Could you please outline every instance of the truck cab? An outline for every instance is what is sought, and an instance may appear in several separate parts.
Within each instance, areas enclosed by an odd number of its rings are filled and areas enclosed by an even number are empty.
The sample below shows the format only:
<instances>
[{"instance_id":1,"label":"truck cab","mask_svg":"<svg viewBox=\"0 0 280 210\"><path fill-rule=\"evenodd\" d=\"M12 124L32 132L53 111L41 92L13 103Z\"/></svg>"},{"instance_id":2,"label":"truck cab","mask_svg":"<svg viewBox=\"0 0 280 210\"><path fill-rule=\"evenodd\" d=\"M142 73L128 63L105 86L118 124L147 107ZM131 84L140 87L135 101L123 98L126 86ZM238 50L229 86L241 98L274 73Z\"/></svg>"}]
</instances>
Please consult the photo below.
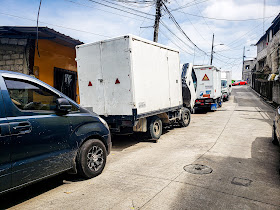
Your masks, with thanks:
<instances>
[{"instance_id":1,"label":"truck cab","mask_svg":"<svg viewBox=\"0 0 280 210\"><path fill-rule=\"evenodd\" d=\"M221 79L222 95L223 101L225 101L229 100L229 98L231 94L232 89L231 78L231 71L222 71L221 74Z\"/></svg>"},{"instance_id":2,"label":"truck cab","mask_svg":"<svg viewBox=\"0 0 280 210\"><path fill-rule=\"evenodd\" d=\"M230 93L229 91L229 87L226 79L221 79L222 94L223 101L227 101L229 98Z\"/></svg>"},{"instance_id":3,"label":"truck cab","mask_svg":"<svg viewBox=\"0 0 280 210\"><path fill-rule=\"evenodd\" d=\"M182 76L181 74L182 80L182 89L183 103L184 107L189 108L193 113L193 109L195 104L196 96L197 82L197 78L195 72L193 68L193 64L189 63L186 63L182 65Z\"/></svg>"}]
</instances>

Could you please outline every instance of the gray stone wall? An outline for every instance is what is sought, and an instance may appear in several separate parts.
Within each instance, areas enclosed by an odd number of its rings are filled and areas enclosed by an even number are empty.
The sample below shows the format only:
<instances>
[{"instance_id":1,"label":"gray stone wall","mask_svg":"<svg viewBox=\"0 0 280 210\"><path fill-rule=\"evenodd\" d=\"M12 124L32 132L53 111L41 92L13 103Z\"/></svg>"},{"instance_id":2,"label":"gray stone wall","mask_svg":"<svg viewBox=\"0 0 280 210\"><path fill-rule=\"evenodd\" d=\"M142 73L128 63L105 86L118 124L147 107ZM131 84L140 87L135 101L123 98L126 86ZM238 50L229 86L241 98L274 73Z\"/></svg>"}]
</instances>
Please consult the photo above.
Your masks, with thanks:
<instances>
[{"instance_id":1,"label":"gray stone wall","mask_svg":"<svg viewBox=\"0 0 280 210\"><path fill-rule=\"evenodd\" d=\"M29 74L28 66L29 58L28 51L29 53L28 47L28 43L27 39L18 39L0 38L0 70L5 70L18 72L26 74Z\"/></svg>"},{"instance_id":2,"label":"gray stone wall","mask_svg":"<svg viewBox=\"0 0 280 210\"><path fill-rule=\"evenodd\" d=\"M279 55L280 47L279 49L280 39L280 29L273 37L271 41L268 43L267 50L267 58L266 63L269 67L271 71L271 73L278 73L279 67L280 65L279 60Z\"/></svg>"},{"instance_id":3,"label":"gray stone wall","mask_svg":"<svg viewBox=\"0 0 280 210\"><path fill-rule=\"evenodd\" d=\"M272 90L272 96L273 102L278 103L276 104L280 104L280 82L278 81L274 81L273 84L274 82Z\"/></svg>"}]
</instances>

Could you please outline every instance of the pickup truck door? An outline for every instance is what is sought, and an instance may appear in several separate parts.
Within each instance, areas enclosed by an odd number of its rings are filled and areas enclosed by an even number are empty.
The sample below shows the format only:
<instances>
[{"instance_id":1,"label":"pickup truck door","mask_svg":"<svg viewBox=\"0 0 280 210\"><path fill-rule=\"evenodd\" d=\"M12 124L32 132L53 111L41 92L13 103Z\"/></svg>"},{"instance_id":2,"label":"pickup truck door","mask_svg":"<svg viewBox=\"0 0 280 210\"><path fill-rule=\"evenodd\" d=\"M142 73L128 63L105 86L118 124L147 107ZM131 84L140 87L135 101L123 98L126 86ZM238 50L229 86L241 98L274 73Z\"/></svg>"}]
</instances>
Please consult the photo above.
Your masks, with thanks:
<instances>
[{"instance_id":1,"label":"pickup truck door","mask_svg":"<svg viewBox=\"0 0 280 210\"><path fill-rule=\"evenodd\" d=\"M2 192L10 188L11 186L11 153L10 155L11 149L9 127L9 125L6 117L4 105L2 97L1 88L0 89L0 192ZM1 84L1 79L0 82Z\"/></svg>"},{"instance_id":2,"label":"pickup truck door","mask_svg":"<svg viewBox=\"0 0 280 210\"><path fill-rule=\"evenodd\" d=\"M11 134L11 139L12 183L12 187L22 185L65 170L71 168L71 160L72 156L69 155L71 149L68 143L69 138L70 128L68 119L66 115L58 115L54 112L56 105L55 101L60 96L39 82L26 79L11 78L3 76L5 83L5 89L3 96L5 107L9 107L6 110L7 119L10 126Z\"/></svg>"}]
</instances>

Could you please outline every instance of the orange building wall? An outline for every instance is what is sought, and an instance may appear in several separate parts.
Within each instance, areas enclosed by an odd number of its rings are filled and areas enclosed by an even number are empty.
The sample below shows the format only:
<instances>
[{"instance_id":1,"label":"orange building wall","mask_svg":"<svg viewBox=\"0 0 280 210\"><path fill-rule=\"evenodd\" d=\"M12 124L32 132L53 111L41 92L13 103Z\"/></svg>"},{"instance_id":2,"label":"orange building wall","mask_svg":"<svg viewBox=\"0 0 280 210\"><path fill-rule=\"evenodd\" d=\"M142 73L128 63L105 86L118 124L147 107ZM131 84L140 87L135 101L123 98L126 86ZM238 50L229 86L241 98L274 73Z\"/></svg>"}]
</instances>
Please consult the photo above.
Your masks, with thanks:
<instances>
[{"instance_id":1,"label":"orange building wall","mask_svg":"<svg viewBox=\"0 0 280 210\"><path fill-rule=\"evenodd\" d=\"M39 67L39 79L53 87L54 87L54 67L60 68L68 70L77 72L77 65L75 60L76 54L74 49L61 45L49 40L38 40L38 45L40 56L39 58L38 54L37 49L35 50L34 61L34 66L35 68ZM76 84L77 88L77 96L76 101L79 103L78 83Z\"/></svg>"}]
</instances>

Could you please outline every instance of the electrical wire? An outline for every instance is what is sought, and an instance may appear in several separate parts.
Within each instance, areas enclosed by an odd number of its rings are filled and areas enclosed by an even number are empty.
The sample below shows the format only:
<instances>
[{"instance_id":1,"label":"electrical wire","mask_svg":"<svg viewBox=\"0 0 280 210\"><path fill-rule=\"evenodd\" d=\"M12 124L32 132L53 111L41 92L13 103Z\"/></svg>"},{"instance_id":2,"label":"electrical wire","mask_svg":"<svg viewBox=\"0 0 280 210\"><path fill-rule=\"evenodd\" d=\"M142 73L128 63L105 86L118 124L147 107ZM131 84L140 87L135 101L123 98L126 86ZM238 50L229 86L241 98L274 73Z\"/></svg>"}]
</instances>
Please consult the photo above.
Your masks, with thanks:
<instances>
[{"instance_id":1,"label":"electrical wire","mask_svg":"<svg viewBox=\"0 0 280 210\"><path fill-rule=\"evenodd\" d=\"M178 5L180 6L179 7L174 9L170 10L171 12L180 10L184 8L189 7L202 3L209 1L210 0L204 0L200 2L198 2L194 0L195 1L190 2L183 6Z\"/></svg>"},{"instance_id":2,"label":"electrical wire","mask_svg":"<svg viewBox=\"0 0 280 210\"><path fill-rule=\"evenodd\" d=\"M135 13L122 9L112 6L102 3L92 0L87 0L94 3L99 4L103 6L108 7L112 9L118 10L123 12L138 16L144 18L146 17L138 14L135 14ZM145 14L149 14L147 13L143 13L145 12L137 11L140 13ZM135 11L134 9L133 11ZM150 13L149 15L151 15ZM154 16L153 14L152 16Z\"/></svg>"},{"instance_id":3,"label":"electrical wire","mask_svg":"<svg viewBox=\"0 0 280 210\"><path fill-rule=\"evenodd\" d=\"M259 18L255 18L243 19L228 19L220 18L208 17L200 15L193 14L182 11L175 11L178 12L182 13L192 16L199 17L207 19L215 20L220 21L236 21L234 22L243 21L252 21L261 20L263 19L263 17ZM265 19L270 18L275 16L270 16L268 17L264 17L264 18Z\"/></svg>"},{"instance_id":4,"label":"electrical wire","mask_svg":"<svg viewBox=\"0 0 280 210\"><path fill-rule=\"evenodd\" d=\"M63 0L80 6L81 6L89 8L94 8L94 9L102 11L108 13L113 14L115 15L124 17L133 19L138 21L142 21L142 20L129 16L124 15L119 13L116 13L109 11L98 8L88 5L80 3L70 0ZM149 17L145 18L147 19L154 20L151 18L147 18Z\"/></svg>"},{"instance_id":5,"label":"electrical wire","mask_svg":"<svg viewBox=\"0 0 280 210\"><path fill-rule=\"evenodd\" d=\"M110 36L108 36L100 34L94 33L87 31L76 29L72 28L59 25L49 23L41 21L37 21L40 23L53 26L66 29L80 32L85 33L91 34L97 36L98 36L109 38L113 38ZM0 13L2 15L9 16L11 17L23 19L36 22L36 20L34 19L32 19L21 16L14 15L1 12Z\"/></svg>"},{"instance_id":6,"label":"electrical wire","mask_svg":"<svg viewBox=\"0 0 280 210\"><path fill-rule=\"evenodd\" d=\"M105 2L118 6L123 7L123 8L131 10L135 12L141 13L147 15L154 16L154 15L141 11L134 9L133 8L124 6L117 3L112 2L107 0L103 0L103 2Z\"/></svg>"},{"instance_id":7,"label":"electrical wire","mask_svg":"<svg viewBox=\"0 0 280 210\"><path fill-rule=\"evenodd\" d=\"M192 54L183 49L183 48L176 43L170 38L165 34L163 33L161 29L159 29L159 32L163 35L169 40L176 46L181 50L190 55L192 55Z\"/></svg>"},{"instance_id":8,"label":"electrical wire","mask_svg":"<svg viewBox=\"0 0 280 210\"><path fill-rule=\"evenodd\" d=\"M175 18L169 10L165 4L166 3L163 3L164 9L168 14L171 20L175 25L180 32L194 45L197 49L206 54L207 54L207 53L196 45L188 36L181 27L178 23Z\"/></svg>"}]
</instances>

